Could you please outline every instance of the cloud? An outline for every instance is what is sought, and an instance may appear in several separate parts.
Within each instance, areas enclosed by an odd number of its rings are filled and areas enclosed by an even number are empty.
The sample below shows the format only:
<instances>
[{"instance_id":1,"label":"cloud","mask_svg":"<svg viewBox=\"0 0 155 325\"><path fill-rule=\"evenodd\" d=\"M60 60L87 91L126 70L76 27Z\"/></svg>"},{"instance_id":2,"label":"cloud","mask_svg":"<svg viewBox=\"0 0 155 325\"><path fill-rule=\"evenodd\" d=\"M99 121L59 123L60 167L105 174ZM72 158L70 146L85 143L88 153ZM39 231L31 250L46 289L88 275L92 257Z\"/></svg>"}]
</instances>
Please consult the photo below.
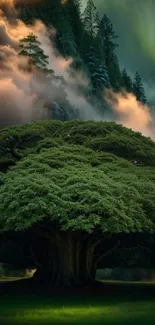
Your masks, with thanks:
<instances>
[{"instance_id":1,"label":"cloud","mask_svg":"<svg viewBox=\"0 0 155 325\"><path fill-rule=\"evenodd\" d=\"M130 128L135 131L138 131L145 135L155 139L155 133L153 129L153 120L150 107L136 100L136 97L131 93L127 93L123 91L119 93L115 93L110 90L106 89L104 93L105 98L107 102L111 107L115 115L116 122L120 123L126 127Z\"/></svg>"},{"instance_id":2,"label":"cloud","mask_svg":"<svg viewBox=\"0 0 155 325\"><path fill-rule=\"evenodd\" d=\"M0 121L1 125L27 122L31 121L37 117L39 119L47 117L47 111L44 104L41 100L37 99L37 95L34 88L31 87L33 74L28 72L27 68L28 64L27 58L19 57L17 53L18 43L20 38L27 36L30 31L31 30L27 27L20 21L13 25L1 16L0 31L0 98ZM37 25L33 27L34 32L38 27Z\"/></svg>"}]
</instances>

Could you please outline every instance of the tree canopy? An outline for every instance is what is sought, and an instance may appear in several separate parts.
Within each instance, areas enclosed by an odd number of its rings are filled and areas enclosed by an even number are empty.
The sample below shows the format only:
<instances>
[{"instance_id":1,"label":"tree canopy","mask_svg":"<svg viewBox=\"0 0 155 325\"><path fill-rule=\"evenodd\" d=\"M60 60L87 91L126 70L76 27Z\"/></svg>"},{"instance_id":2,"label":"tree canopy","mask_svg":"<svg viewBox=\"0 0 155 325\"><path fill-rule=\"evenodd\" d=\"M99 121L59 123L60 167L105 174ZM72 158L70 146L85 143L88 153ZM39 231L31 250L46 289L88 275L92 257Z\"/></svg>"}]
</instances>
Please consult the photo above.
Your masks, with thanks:
<instances>
[{"instance_id":1,"label":"tree canopy","mask_svg":"<svg viewBox=\"0 0 155 325\"><path fill-rule=\"evenodd\" d=\"M117 235L123 233L149 233L154 232L155 226L154 221L155 205L154 201L155 193L155 174L154 170L155 160L155 143L150 139L114 123L102 122L92 122L72 121L63 123L59 121L42 121L20 126L14 126L1 130L0 135L1 164L0 185L0 233L12 231L20 232L25 231L48 241L51 253L51 259L56 264L55 249L59 251L59 260L54 269L60 274L60 264L65 270L65 277L61 273L58 283L64 284L84 279L93 278L94 271L105 250L103 242L107 236ZM73 259L75 253L83 275L77 275L77 265ZM9 161L14 161L14 167L9 165ZM79 241L80 249L75 245ZM63 262L62 252L66 256ZM86 267L82 266L86 258ZM44 270L47 269L44 261Z\"/></svg>"}]
</instances>

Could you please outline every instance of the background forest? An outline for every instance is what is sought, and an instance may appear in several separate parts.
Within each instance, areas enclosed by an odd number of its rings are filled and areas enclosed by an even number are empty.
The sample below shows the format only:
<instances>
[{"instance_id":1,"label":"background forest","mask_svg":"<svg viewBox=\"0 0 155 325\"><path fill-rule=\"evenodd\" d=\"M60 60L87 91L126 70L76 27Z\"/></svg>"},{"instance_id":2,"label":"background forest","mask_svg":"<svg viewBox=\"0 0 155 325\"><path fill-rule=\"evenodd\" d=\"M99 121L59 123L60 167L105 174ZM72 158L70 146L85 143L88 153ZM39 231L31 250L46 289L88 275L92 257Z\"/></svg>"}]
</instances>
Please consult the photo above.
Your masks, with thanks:
<instances>
[{"instance_id":1,"label":"background forest","mask_svg":"<svg viewBox=\"0 0 155 325\"><path fill-rule=\"evenodd\" d=\"M135 76L133 81L125 68L121 71L117 55L117 48L119 45L119 38L116 34L111 21L106 14L100 19L96 8L94 4L93 0L88 0L84 11L80 0L52 0L54 1L46 0L37 2L22 2L22 4L17 3L17 7L20 11L19 18L29 25L34 24L35 20L41 20L49 28L54 27L56 30L54 45L61 55L67 59L72 58L71 68L74 73L81 71L89 80L85 87L78 85L78 94L84 96L91 105L95 106L96 110L100 113L102 117L108 114L110 117L110 109L104 97L104 89L111 89L115 92L119 92L123 89L128 93L133 93L137 100L145 104L147 100L139 71L135 71ZM79 117L79 114L68 100L65 91L65 82L62 82L60 91L62 96L55 100L59 107L59 112L57 107L53 105L53 117L62 120L66 120ZM35 62L37 65L38 56L35 56ZM91 114L88 119L92 119Z\"/></svg>"}]
</instances>

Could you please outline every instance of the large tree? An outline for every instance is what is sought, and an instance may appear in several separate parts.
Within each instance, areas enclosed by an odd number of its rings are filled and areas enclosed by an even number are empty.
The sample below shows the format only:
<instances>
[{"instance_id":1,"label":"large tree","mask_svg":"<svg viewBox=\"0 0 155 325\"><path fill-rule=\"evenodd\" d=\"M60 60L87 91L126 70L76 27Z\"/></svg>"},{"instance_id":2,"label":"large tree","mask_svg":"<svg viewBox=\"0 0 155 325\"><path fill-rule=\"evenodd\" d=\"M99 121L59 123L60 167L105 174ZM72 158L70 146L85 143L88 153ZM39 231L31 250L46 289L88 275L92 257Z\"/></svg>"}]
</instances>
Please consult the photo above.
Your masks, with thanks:
<instances>
[{"instance_id":1,"label":"large tree","mask_svg":"<svg viewBox=\"0 0 155 325\"><path fill-rule=\"evenodd\" d=\"M45 121L23 126L4 129L0 134L0 150L3 156L8 162L0 175L0 227L1 233L15 232L23 234L21 240L32 246L37 268L36 279L47 281L53 285L64 286L87 283L94 280L96 268L105 255L119 247L119 233L127 233L154 232L155 195L154 174L155 157L155 146L154 142L114 123L72 121L64 123L53 121ZM8 169L11 158L15 166ZM105 241L111 239L111 244L105 245ZM138 148L138 143L141 143L141 152ZM117 147L114 143L115 138L117 142ZM126 148L126 153L122 147Z\"/></svg>"}]
</instances>

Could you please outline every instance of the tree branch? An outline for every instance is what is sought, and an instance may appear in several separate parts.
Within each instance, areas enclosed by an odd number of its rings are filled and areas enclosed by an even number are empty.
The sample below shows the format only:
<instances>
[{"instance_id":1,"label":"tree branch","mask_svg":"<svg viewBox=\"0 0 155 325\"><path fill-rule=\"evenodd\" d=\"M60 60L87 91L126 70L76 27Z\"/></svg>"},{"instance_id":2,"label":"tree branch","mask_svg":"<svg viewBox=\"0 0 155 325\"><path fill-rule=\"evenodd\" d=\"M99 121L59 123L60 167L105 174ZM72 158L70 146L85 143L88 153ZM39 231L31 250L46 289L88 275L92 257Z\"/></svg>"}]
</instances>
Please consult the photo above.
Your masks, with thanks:
<instances>
[{"instance_id":1,"label":"tree branch","mask_svg":"<svg viewBox=\"0 0 155 325\"><path fill-rule=\"evenodd\" d=\"M46 224L43 224L37 227L37 228L45 230L51 237L51 235L53 236L59 241L61 241L61 236L59 235L57 230L56 227L49 225L51 224L44 225Z\"/></svg>"},{"instance_id":2,"label":"tree branch","mask_svg":"<svg viewBox=\"0 0 155 325\"><path fill-rule=\"evenodd\" d=\"M122 247L123 250L132 251L133 250L137 250L138 248L138 250L142 249L146 251L151 255L152 255L152 251L147 247L140 245L136 245L138 246L127 247L129 248L125 247Z\"/></svg>"},{"instance_id":3,"label":"tree branch","mask_svg":"<svg viewBox=\"0 0 155 325\"><path fill-rule=\"evenodd\" d=\"M16 149L17 144L15 145L11 148L6 147L4 148L1 144L0 146L0 150L4 152L12 154L13 157L17 159L21 159L23 157L21 153L17 152Z\"/></svg>"},{"instance_id":4,"label":"tree branch","mask_svg":"<svg viewBox=\"0 0 155 325\"><path fill-rule=\"evenodd\" d=\"M107 256L113 252L117 247L118 249L119 244L120 246L120 241L118 241L116 245L109 250L107 252L100 255L95 259L95 264L97 264L101 261L103 257Z\"/></svg>"},{"instance_id":5,"label":"tree branch","mask_svg":"<svg viewBox=\"0 0 155 325\"><path fill-rule=\"evenodd\" d=\"M46 239L49 241L53 244L58 246L59 245L59 241L57 237L52 235L46 231L43 230L43 228L38 226L37 228L33 228L29 229L30 232L35 235Z\"/></svg>"},{"instance_id":6,"label":"tree branch","mask_svg":"<svg viewBox=\"0 0 155 325\"><path fill-rule=\"evenodd\" d=\"M16 152L16 147L12 147L14 148L11 148L11 152L12 156L18 159L24 158L23 157L23 155L17 151Z\"/></svg>"},{"instance_id":7,"label":"tree branch","mask_svg":"<svg viewBox=\"0 0 155 325\"><path fill-rule=\"evenodd\" d=\"M9 152L10 153L11 152L10 148L5 148L0 145L0 150L5 152Z\"/></svg>"},{"instance_id":8,"label":"tree branch","mask_svg":"<svg viewBox=\"0 0 155 325\"><path fill-rule=\"evenodd\" d=\"M109 235L104 236L106 235L100 233L96 234L90 234L86 236L88 237L85 237L84 245L86 245L91 246L94 242L95 246L95 247L102 242L104 242L110 238L111 236L112 235L107 236Z\"/></svg>"}]
</instances>

